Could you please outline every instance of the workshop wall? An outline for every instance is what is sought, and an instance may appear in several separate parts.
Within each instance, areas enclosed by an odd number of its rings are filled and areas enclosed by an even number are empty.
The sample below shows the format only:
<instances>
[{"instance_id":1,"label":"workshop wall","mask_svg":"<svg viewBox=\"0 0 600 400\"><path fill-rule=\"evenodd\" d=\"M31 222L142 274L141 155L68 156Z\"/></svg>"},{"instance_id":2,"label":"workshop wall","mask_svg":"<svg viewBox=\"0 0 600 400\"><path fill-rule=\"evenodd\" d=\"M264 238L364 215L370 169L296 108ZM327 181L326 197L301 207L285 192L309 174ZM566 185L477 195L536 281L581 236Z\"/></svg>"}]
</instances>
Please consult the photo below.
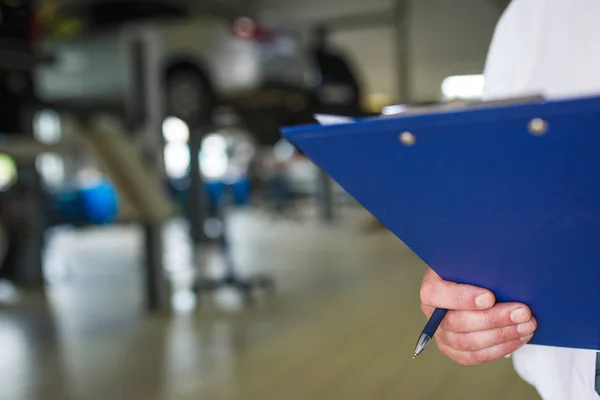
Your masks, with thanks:
<instances>
[{"instance_id":1,"label":"workshop wall","mask_svg":"<svg viewBox=\"0 0 600 400\"><path fill-rule=\"evenodd\" d=\"M414 101L438 100L440 93L440 86L445 77L458 74L475 74L482 73L488 48L501 9L496 0L412 0L410 4L410 55L411 91ZM395 46L397 33L393 26L373 26L375 27L340 31L333 35L334 42L348 51L360 70L369 92L387 94L395 97L398 91ZM394 0L259 0L260 8L263 15L282 18L300 23L303 27L308 23L321 22L343 16L377 12L392 9Z\"/></svg>"}]
</instances>

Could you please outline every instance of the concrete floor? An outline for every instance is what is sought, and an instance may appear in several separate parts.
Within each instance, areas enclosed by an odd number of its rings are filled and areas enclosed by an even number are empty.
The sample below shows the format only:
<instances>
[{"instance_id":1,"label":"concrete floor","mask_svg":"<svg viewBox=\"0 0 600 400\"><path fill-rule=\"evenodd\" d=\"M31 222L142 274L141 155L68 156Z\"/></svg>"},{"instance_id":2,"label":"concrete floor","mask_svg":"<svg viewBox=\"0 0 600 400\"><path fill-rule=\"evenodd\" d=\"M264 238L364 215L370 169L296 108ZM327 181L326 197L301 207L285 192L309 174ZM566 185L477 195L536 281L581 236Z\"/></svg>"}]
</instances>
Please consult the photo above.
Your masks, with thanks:
<instances>
[{"instance_id":1,"label":"concrete floor","mask_svg":"<svg viewBox=\"0 0 600 400\"><path fill-rule=\"evenodd\" d=\"M425 266L393 236L384 231L364 231L365 214L346 211L337 226L323 227L312 218L299 223L276 221L255 212L238 212L231 218L236 263L242 272L261 271L272 273L277 283L276 296L262 299L252 310L240 309L235 295L224 291L212 298L197 299L184 289L193 277L192 256L181 227L176 222L166 230L166 262L175 283L174 312L151 316L144 312L140 271L139 233L135 228L125 227L79 231L62 231L52 236L46 262L49 287L46 295L20 292L5 284L0 286L1 307L0 322L0 399L50 400L255 399L464 399L538 399L536 392L517 377L509 360L474 368L459 367L440 356L434 346L414 362L411 350L424 321L418 308L419 281ZM220 265L218 256L210 249L201 252L201 266L206 273L219 273Z\"/></svg>"}]
</instances>

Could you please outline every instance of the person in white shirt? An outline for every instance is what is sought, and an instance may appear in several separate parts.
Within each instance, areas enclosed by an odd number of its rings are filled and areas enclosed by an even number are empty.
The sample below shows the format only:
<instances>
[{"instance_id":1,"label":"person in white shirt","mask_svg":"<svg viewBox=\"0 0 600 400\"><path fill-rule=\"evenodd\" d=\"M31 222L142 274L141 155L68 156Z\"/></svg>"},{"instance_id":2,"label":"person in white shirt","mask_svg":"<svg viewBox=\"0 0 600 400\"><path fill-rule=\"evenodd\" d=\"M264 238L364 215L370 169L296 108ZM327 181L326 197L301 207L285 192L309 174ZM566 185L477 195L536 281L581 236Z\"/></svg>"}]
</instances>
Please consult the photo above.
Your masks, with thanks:
<instances>
[{"instance_id":1,"label":"person in white shirt","mask_svg":"<svg viewBox=\"0 0 600 400\"><path fill-rule=\"evenodd\" d=\"M485 364L504 357L511 357L517 373L536 388L543 400L600 400L600 378L595 382L600 372L600 357L594 351L527 345L538 324L526 304L496 303L493 294L485 289L444 281L430 269L424 276L421 288L421 308L427 317L438 307L451 309L435 336L437 346L442 353L459 364L466 365ZM540 94L548 99L565 98L600 94L600 0L513 0L498 22L489 51L484 72L486 82L484 98L489 100Z\"/></svg>"}]
</instances>

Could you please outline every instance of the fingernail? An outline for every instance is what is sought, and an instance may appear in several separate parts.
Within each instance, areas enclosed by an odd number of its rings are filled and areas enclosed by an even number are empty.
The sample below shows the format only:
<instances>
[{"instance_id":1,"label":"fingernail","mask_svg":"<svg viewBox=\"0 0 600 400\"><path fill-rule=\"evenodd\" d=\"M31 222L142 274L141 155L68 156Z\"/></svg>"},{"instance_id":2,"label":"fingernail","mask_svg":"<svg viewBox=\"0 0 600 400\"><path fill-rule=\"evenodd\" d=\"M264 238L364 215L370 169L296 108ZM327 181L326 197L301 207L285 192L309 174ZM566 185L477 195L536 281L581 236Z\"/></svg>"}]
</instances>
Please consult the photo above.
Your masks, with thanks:
<instances>
[{"instance_id":1,"label":"fingernail","mask_svg":"<svg viewBox=\"0 0 600 400\"><path fill-rule=\"evenodd\" d=\"M517 330L521 335L532 334L535 329L534 324L531 322L527 322L517 326Z\"/></svg>"},{"instance_id":2,"label":"fingernail","mask_svg":"<svg viewBox=\"0 0 600 400\"><path fill-rule=\"evenodd\" d=\"M523 308L518 308L511 313L510 317L512 321L513 322L517 324L524 323L530 320L530 317L528 312Z\"/></svg>"},{"instance_id":3,"label":"fingernail","mask_svg":"<svg viewBox=\"0 0 600 400\"><path fill-rule=\"evenodd\" d=\"M475 301L478 308L488 308L492 306L493 304L493 300L492 296L488 293L486 293L478 296Z\"/></svg>"},{"instance_id":4,"label":"fingernail","mask_svg":"<svg viewBox=\"0 0 600 400\"><path fill-rule=\"evenodd\" d=\"M533 334L523 337L522 337L519 339L523 342L528 342L533 336Z\"/></svg>"}]
</instances>

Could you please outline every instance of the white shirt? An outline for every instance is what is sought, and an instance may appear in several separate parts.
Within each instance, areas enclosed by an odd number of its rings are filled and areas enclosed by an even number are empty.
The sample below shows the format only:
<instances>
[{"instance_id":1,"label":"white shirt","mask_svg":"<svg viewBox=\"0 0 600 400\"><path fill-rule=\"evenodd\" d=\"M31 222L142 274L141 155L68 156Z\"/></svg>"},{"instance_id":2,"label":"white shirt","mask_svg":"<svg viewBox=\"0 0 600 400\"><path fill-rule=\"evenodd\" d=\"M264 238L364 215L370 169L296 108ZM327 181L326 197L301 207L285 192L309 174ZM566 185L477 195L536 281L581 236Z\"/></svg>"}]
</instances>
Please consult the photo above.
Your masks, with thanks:
<instances>
[{"instance_id":1,"label":"white shirt","mask_svg":"<svg viewBox=\"0 0 600 400\"><path fill-rule=\"evenodd\" d=\"M600 94L600 0L513 0L499 21L491 44L485 69L486 83L484 98L489 99L541 94L547 98L561 98ZM600 396L595 392L595 374L596 352L531 345L527 345L512 354L514 366L520 376L535 387L544 400L599 400Z\"/></svg>"}]
</instances>

